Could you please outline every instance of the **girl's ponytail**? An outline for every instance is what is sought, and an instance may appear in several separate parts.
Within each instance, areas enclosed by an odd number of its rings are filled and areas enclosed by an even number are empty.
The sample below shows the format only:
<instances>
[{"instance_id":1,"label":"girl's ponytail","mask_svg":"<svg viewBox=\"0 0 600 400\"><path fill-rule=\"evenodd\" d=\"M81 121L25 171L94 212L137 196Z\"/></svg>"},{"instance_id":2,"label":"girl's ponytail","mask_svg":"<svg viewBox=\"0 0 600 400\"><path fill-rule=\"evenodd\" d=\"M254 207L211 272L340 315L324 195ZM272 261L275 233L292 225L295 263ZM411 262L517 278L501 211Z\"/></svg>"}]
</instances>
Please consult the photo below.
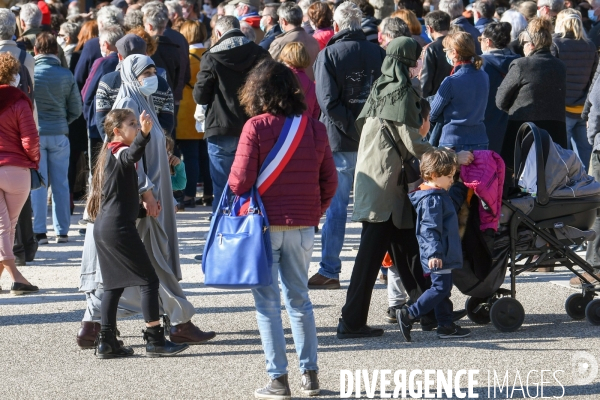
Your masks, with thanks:
<instances>
[{"instance_id":1,"label":"girl's ponytail","mask_svg":"<svg viewBox=\"0 0 600 400\"><path fill-rule=\"evenodd\" d=\"M473 64L476 69L480 69L481 68L483 63L483 59L480 56L476 55L474 56L473 57Z\"/></svg>"}]
</instances>

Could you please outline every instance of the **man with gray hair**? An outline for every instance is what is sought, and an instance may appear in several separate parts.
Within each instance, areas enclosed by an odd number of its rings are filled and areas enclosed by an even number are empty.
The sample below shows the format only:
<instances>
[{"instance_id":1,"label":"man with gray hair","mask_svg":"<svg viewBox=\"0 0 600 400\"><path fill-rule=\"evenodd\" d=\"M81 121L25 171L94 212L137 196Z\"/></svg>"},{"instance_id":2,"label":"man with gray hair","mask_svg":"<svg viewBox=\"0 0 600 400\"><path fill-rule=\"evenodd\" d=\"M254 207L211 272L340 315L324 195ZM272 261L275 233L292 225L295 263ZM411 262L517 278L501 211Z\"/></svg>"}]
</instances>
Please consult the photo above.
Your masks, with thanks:
<instances>
[{"instance_id":1,"label":"man with gray hair","mask_svg":"<svg viewBox=\"0 0 600 400\"><path fill-rule=\"evenodd\" d=\"M538 15L539 17L547 19L554 23L557 15L564 7L564 0L537 0Z\"/></svg>"},{"instance_id":2,"label":"man with gray hair","mask_svg":"<svg viewBox=\"0 0 600 400\"><path fill-rule=\"evenodd\" d=\"M20 18L20 26L23 32L22 36L17 40L24 43L27 50L31 55L34 55L33 51L36 41L36 36L42 32L41 25L43 16L36 3L27 3L22 6L19 16ZM57 55L61 62L61 66L67 68L69 67L66 60L62 47L59 46L58 53Z\"/></svg>"},{"instance_id":3,"label":"man with gray hair","mask_svg":"<svg viewBox=\"0 0 600 400\"><path fill-rule=\"evenodd\" d=\"M33 261L37 250L37 244L34 238L32 222L32 210L29 196L19 216L16 228L15 240L13 249L16 265L25 265L26 261ZM35 62L32 56L17 46L16 42L12 40L15 34L16 26L16 18L12 11L4 8L0 10L0 53L10 53L19 61L23 52L25 56L24 64L29 74L29 81L33 87L34 81L34 70ZM34 118L37 126L38 119L37 116L37 109L34 101ZM20 77L21 82L25 81L25 77Z\"/></svg>"},{"instance_id":4,"label":"man with gray hair","mask_svg":"<svg viewBox=\"0 0 600 400\"><path fill-rule=\"evenodd\" d=\"M473 15L475 24L475 28L479 30L480 33L483 33L486 25L494 21L493 17L495 13L496 8L493 2L489 0L477 0L473 5Z\"/></svg>"},{"instance_id":5,"label":"man with gray hair","mask_svg":"<svg viewBox=\"0 0 600 400\"><path fill-rule=\"evenodd\" d=\"M238 92L243 85L250 70L256 66L260 60L269 56L268 52L255 43L247 39L240 30L240 23L235 16L224 16L217 20L214 29L214 34L217 40L215 44L202 55L201 65L193 92L194 101L200 105L207 105L204 136L207 141L211 175L215 200L213 204L213 213L215 212L231 170L241 132L244 125L248 118L239 101Z\"/></svg>"},{"instance_id":6,"label":"man with gray hair","mask_svg":"<svg viewBox=\"0 0 600 400\"><path fill-rule=\"evenodd\" d=\"M353 184L360 134L354 124L368 97L373 83L381 74L381 66L386 52L379 46L368 41L361 28L362 12L354 3L347 1L336 8L333 18L333 28L335 33L326 46L318 55L314 65L317 101L322 111L320 121L325 124L338 175L338 187L326 215L322 236L322 258L319 271L309 279L308 285L310 289L340 289L339 275L341 271L340 255L344 241L347 212L350 194Z\"/></svg>"},{"instance_id":7,"label":"man with gray hair","mask_svg":"<svg viewBox=\"0 0 600 400\"><path fill-rule=\"evenodd\" d=\"M439 10L443 11L450 15L451 19L451 25L456 25L461 27L463 31L471 34L475 44L477 54L482 54L480 44L478 39L481 34L481 32L476 28L462 15L464 8L462 0L441 0L439 4Z\"/></svg>"},{"instance_id":8,"label":"man with gray hair","mask_svg":"<svg viewBox=\"0 0 600 400\"><path fill-rule=\"evenodd\" d=\"M278 60L280 53L285 45L292 42L298 42L303 43L309 55L310 65L305 72L310 79L314 81L313 64L320 50L317 40L308 33L302 28L303 14L302 9L291 0L282 4L277 11L281 28L284 33L278 36L271 44L269 51L274 60Z\"/></svg>"},{"instance_id":9,"label":"man with gray hair","mask_svg":"<svg viewBox=\"0 0 600 400\"><path fill-rule=\"evenodd\" d=\"M379 35L378 39L380 46L384 49L386 49L388 44L395 38L400 37L412 37L408 26L401 18L393 17L385 17L382 21L379 27Z\"/></svg>"},{"instance_id":10,"label":"man with gray hair","mask_svg":"<svg viewBox=\"0 0 600 400\"><path fill-rule=\"evenodd\" d=\"M255 32L256 36L255 43L260 43L264 36L264 32L260 28L260 23L261 17L258 12L261 4L260 0L233 0L228 3L228 5L235 6L235 10L234 14L238 19L240 21L244 21L251 25Z\"/></svg>"},{"instance_id":11,"label":"man with gray hair","mask_svg":"<svg viewBox=\"0 0 600 400\"><path fill-rule=\"evenodd\" d=\"M82 50L80 58L76 66L74 76L79 89L82 90L88 77L94 61L102 57L99 40L99 38L92 38L85 43ZM96 17L98 25L99 32L111 26L123 26L123 14L120 8L111 5L103 7L99 10ZM90 171L92 166L90 165Z\"/></svg>"}]
</instances>

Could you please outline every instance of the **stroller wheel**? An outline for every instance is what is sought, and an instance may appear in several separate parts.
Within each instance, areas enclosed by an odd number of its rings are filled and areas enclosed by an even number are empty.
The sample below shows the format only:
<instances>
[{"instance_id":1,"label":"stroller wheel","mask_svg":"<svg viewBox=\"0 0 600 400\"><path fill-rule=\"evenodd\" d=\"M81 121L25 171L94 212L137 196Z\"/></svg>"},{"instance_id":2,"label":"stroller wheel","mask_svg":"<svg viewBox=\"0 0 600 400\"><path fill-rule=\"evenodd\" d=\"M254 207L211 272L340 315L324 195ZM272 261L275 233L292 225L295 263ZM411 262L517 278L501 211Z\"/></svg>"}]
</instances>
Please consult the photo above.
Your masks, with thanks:
<instances>
[{"instance_id":1,"label":"stroller wheel","mask_svg":"<svg viewBox=\"0 0 600 400\"><path fill-rule=\"evenodd\" d=\"M566 313L573 319L578 320L584 319L586 316L586 307L592 299L584 296L580 293L576 293L569 296L566 301L565 304Z\"/></svg>"},{"instance_id":2,"label":"stroller wheel","mask_svg":"<svg viewBox=\"0 0 600 400\"><path fill-rule=\"evenodd\" d=\"M477 324L486 324L490 323L490 307L487 299L483 298L472 297L468 297L465 304L465 308L467 311L467 315L469 319L473 322Z\"/></svg>"},{"instance_id":3,"label":"stroller wheel","mask_svg":"<svg viewBox=\"0 0 600 400\"><path fill-rule=\"evenodd\" d=\"M597 300L592 300L586 307L585 311L585 315L588 321L589 322L594 325L600 325L600 299L595 299Z\"/></svg>"},{"instance_id":4,"label":"stroller wheel","mask_svg":"<svg viewBox=\"0 0 600 400\"><path fill-rule=\"evenodd\" d=\"M525 312L520 302L511 297L502 297L494 302L490 310L490 317L492 322L497 329L502 332L512 332L517 330L524 322Z\"/></svg>"}]
</instances>

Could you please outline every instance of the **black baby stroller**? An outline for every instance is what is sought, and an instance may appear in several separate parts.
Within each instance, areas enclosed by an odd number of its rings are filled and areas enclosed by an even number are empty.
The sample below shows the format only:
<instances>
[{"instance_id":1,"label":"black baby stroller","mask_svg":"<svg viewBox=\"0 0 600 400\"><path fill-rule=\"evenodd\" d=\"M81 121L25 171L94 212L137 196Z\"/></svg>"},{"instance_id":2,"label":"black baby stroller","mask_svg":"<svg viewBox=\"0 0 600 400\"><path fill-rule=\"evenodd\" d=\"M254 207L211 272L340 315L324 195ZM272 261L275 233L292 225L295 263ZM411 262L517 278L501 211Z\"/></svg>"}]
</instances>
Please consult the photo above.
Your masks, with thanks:
<instances>
[{"instance_id":1,"label":"black baby stroller","mask_svg":"<svg viewBox=\"0 0 600 400\"><path fill-rule=\"evenodd\" d=\"M515 153L515 175L517 182L527 165L530 171L537 173L537 189L535 195L522 193L503 200L502 215L498 232L490 235L479 231L478 211L476 206L471 206L463 239L464 267L453 271L453 281L461 292L469 296L466 303L467 316L475 323L486 324L491 321L498 330L505 332L515 331L522 325L525 315L524 309L516 297L516 276L526 271L545 265L563 265L578 276L582 282L582 292L570 295L565 302L566 313L573 319L586 319L594 325L600 325L600 299L594 300L596 289L575 267L576 266L595 277L592 266L576 254L571 248L594 239L596 232L590 231L600 207L600 185L585 173L580 162L573 153L556 147L547 132L538 128L531 122L522 125L517 135ZM504 283L506 268L510 268L511 285L510 289L499 288ZM480 201L474 195L471 203ZM577 176L578 180L570 180Z\"/></svg>"}]
</instances>

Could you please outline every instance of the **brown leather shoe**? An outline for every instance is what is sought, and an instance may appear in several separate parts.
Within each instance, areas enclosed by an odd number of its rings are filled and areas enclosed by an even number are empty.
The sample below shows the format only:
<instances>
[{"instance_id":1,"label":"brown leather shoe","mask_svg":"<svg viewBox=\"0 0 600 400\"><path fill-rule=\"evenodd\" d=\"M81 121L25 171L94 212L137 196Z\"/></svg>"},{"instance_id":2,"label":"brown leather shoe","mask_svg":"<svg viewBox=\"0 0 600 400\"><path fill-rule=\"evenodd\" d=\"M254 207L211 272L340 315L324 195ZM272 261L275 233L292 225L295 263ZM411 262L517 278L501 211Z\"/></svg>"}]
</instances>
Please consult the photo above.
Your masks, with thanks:
<instances>
[{"instance_id":1,"label":"brown leather shoe","mask_svg":"<svg viewBox=\"0 0 600 400\"><path fill-rule=\"evenodd\" d=\"M308 289L340 289L340 282L338 279L334 279L328 278L318 273L317 273L311 277L308 282Z\"/></svg>"},{"instance_id":2,"label":"brown leather shoe","mask_svg":"<svg viewBox=\"0 0 600 400\"><path fill-rule=\"evenodd\" d=\"M215 337L216 333L212 331L207 332L203 332L190 321L171 327L170 332L170 340L175 343L180 344L184 344L194 345L203 343Z\"/></svg>"},{"instance_id":3,"label":"brown leather shoe","mask_svg":"<svg viewBox=\"0 0 600 400\"><path fill-rule=\"evenodd\" d=\"M586 279L586 280L594 285L596 289L600 289L600 282L599 282L590 274L586 272L581 275ZM579 277L577 276L572 277L569 282L571 287L579 289L582 287L582 283ZM594 270L594 274L600 277L600 271L599 271Z\"/></svg>"},{"instance_id":4,"label":"brown leather shoe","mask_svg":"<svg viewBox=\"0 0 600 400\"><path fill-rule=\"evenodd\" d=\"M81 327L78 332L77 337L77 345L82 349L93 349L95 346L95 342L97 335L101 329L101 324L96 322L82 321L81 323Z\"/></svg>"}]
</instances>

